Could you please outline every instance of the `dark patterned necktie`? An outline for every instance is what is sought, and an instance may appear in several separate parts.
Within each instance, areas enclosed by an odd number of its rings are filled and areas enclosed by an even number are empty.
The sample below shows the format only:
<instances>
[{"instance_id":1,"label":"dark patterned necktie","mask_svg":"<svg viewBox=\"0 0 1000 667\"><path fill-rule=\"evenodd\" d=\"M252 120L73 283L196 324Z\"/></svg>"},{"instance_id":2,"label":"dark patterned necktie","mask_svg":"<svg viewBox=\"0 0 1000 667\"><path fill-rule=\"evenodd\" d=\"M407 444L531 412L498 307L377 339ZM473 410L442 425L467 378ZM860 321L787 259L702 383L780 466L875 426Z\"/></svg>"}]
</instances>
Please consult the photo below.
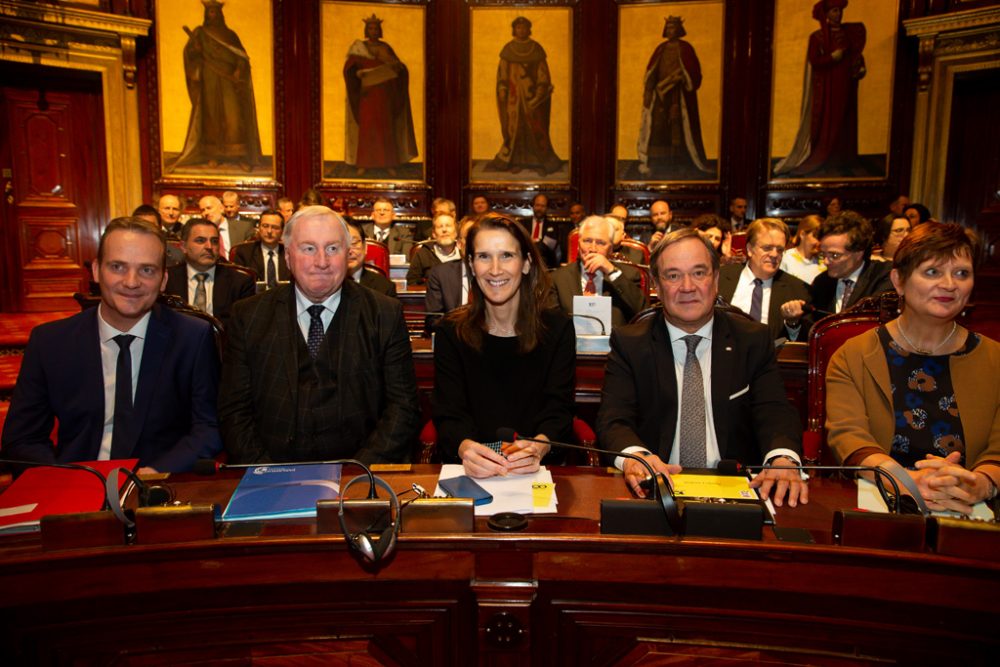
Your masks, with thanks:
<instances>
[{"instance_id":1,"label":"dark patterned necktie","mask_svg":"<svg viewBox=\"0 0 1000 667\"><path fill-rule=\"evenodd\" d=\"M752 294L751 304L749 314L751 318L760 323L762 316L763 284L762 280L758 278L753 279L754 286Z\"/></svg>"},{"instance_id":2,"label":"dark patterned necktie","mask_svg":"<svg viewBox=\"0 0 1000 667\"><path fill-rule=\"evenodd\" d=\"M588 296L592 296L596 295L595 274L593 273L586 273L586 283L583 290L583 295Z\"/></svg>"},{"instance_id":3,"label":"dark patterned necktie","mask_svg":"<svg viewBox=\"0 0 1000 667\"><path fill-rule=\"evenodd\" d=\"M116 374L111 455L112 459L127 455L127 452L122 452L125 443L126 427L133 411L132 380L132 364L130 346L136 336L125 334L119 334L112 339L120 346L116 366Z\"/></svg>"},{"instance_id":4,"label":"dark patterned necktie","mask_svg":"<svg viewBox=\"0 0 1000 667\"><path fill-rule=\"evenodd\" d=\"M266 270L266 281L269 289L275 287L277 283L276 267L274 255L275 254L273 250L268 250L268 258Z\"/></svg>"},{"instance_id":5,"label":"dark patterned necktie","mask_svg":"<svg viewBox=\"0 0 1000 667\"><path fill-rule=\"evenodd\" d=\"M321 315L326 308L321 305L312 305L307 310L310 316L310 324L307 343L310 356L314 361L317 358L318 352L323 340L324 334L324 329Z\"/></svg>"},{"instance_id":6,"label":"dark patterned necktie","mask_svg":"<svg viewBox=\"0 0 1000 667\"><path fill-rule=\"evenodd\" d=\"M681 397L680 462L683 468L706 468L706 417L704 399L704 388L701 368L696 355L696 349L702 337L697 335L687 335L683 339L687 345L687 353L684 366Z\"/></svg>"},{"instance_id":7,"label":"dark patterned necktie","mask_svg":"<svg viewBox=\"0 0 1000 667\"><path fill-rule=\"evenodd\" d=\"M854 286L854 280L848 279L843 279L842 281L844 286L840 309L838 312L845 310L849 304L849 300L852 294Z\"/></svg>"}]
</instances>

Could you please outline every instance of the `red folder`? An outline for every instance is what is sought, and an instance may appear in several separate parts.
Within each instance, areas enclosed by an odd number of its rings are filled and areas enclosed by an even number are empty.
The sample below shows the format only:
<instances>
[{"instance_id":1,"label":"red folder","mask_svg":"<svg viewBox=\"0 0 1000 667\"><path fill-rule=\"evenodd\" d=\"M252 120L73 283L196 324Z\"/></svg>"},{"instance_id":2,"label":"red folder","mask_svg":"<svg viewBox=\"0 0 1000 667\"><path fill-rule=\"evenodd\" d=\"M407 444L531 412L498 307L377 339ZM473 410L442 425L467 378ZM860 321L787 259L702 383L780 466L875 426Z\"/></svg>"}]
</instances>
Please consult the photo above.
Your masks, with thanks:
<instances>
[{"instance_id":1,"label":"red folder","mask_svg":"<svg viewBox=\"0 0 1000 667\"><path fill-rule=\"evenodd\" d=\"M41 517L52 514L59 514L94 511L100 510L105 501L105 489L93 474L87 471L39 466L27 468L0 496L0 533L30 532L38 530ZM95 469L105 476L114 468L121 467L134 471L139 459L118 460L78 462ZM123 474L120 478L119 491L129 480Z\"/></svg>"}]
</instances>

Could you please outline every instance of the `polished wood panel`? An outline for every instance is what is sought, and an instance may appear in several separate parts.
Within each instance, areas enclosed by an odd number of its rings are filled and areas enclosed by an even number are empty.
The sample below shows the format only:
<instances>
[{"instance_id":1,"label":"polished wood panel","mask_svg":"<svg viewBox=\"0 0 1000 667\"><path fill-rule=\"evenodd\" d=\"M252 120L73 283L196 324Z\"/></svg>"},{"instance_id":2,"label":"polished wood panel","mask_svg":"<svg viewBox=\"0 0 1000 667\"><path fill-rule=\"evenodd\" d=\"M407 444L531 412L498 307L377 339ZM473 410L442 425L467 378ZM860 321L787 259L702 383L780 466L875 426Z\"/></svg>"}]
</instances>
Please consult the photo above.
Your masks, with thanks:
<instances>
[{"instance_id":1,"label":"polished wood panel","mask_svg":"<svg viewBox=\"0 0 1000 667\"><path fill-rule=\"evenodd\" d=\"M167 544L42 551L37 535L0 537L0 639L13 663L66 663L165 664L227 660L281 664L353 658L364 664L462 665L475 664L630 664L665 659L689 665L708 660L761 660L785 664L874 664L881 661L987 665L1000 647L994 628L1000 620L995 601L1000 593L1000 564L984 553L979 559L833 545L830 532L833 510L854 505L854 488L838 479L813 479L810 504L777 512L779 526L802 528L815 543L783 542L767 527L762 541L600 535L599 499L625 495L621 476L601 468L552 468L559 500L559 515L530 517L525 533L493 533L481 517L470 534L402 534L396 553L378 566L364 565L348 552L340 535L317 535L312 520L220 525L219 537ZM178 475L166 481L181 501L226 503L239 477L226 471L213 481ZM433 489L437 467L418 466L382 475L399 492L415 481Z\"/></svg>"},{"instance_id":2,"label":"polished wood panel","mask_svg":"<svg viewBox=\"0 0 1000 667\"><path fill-rule=\"evenodd\" d=\"M0 92L0 142L7 145L0 152L0 166L3 170L4 200L0 205L7 281L2 290L2 309L27 312L73 309L72 294L87 287L84 263L96 254L98 236L108 214L107 181L100 83L95 77L80 76L72 80L45 68L37 73L23 66L1 64L0 69L7 85Z\"/></svg>"}]
</instances>

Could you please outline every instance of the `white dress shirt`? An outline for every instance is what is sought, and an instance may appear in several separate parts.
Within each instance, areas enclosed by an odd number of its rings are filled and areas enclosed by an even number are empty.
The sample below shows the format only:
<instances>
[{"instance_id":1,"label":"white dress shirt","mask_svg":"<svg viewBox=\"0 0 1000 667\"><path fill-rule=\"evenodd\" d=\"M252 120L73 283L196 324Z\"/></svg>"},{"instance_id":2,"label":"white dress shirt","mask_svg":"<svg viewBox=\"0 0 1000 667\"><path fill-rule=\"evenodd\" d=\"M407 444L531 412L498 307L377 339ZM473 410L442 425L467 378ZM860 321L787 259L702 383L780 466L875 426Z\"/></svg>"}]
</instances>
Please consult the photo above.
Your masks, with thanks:
<instances>
[{"instance_id":1,"label":"white dress shirt","mask_svg":"<svg viewBox=\"0 0 1000 667\"><path fill-rule=\"evenodd\" d=\"M135 336L128 349L131 356L132 384L133 401L136 391L145 339L151 314L147 313L128 331L121 331L108 324L104 319L102 311L104 307L102 303L98 307L98 322L104 389L104 422L100 448L97 460L110 460L113 430L118 355L122 352L114 337L123 334Z\"/></svg>"},{"instance_id":2,"label":"white dress shirt","mask_svg":"<svg viewBox=\"0 0 1000 667\"><path fill-rule=\"evenodd\" d=\"M443 263L450 261L460 260L461 258L457 243L452 247L452 251L449 253L443 253L437 243L433 243L432 246L432 250L438 259Z\"/></svg>"},{"instance_id":3,"label":"white dress shirt","mask_svg":"<svg viewBox=\"0 0 1000 667\"><path fill-rule=\"evenodd\" d=\"M845 290L844 280L849 279L853 281L853 289L856 289L859 276L865 266L863 262L857 269L848 276L837 280L836 292L835 311L836 313L840 313L843 309L843 298Z\"/></svg>"},{"instance_id":4,"label":"white dress shirt","mask_svg":"<svg viewBox=\"0 0 1000 667\"><path fill-rule=\"evenodd\" d=\"M736 288L730 304L749 314L751 307L755 276L749 266L745 265L740 275ZM768 315L773 277L763 281L763 296L761 306L761 324L768 324Z\"/></svg>"},{"instance_id":5,"label":"white dress shirt","mask_svg":"<svg viewBox=\"0 0 1000 667\"><path fill-rule=\"evenodd\" d=\"M186 266L187 270L188 296L187 303L193 305L195 301L195 295L198 285L198 280L194 277L199 273L204 273L208 275L205 280L206 300L206 306L205 311L214 315L213 306L213 297L215 266L205 271L199 271L187 264Z\"/></svg>"},{"instance_id":6,"label":"white dress shirt","mask_svg":"<svg viewBox=\"0 0 1000 667\"><path fill-rule=\"evenodd\" d=\"M228 219L224 218L218 227L220 236L221 244L225 252L221 253L224 259L229 259L233 244L232 244L229 232L229 223Z\"/></svg>"},{"instance_id":7,"label":"white dress shirt","mask_svg":"<svg viewBox=\"0 0 1000 667\"><path fill-rule=\"evenodd\" d=\"M323 325L324 332L327 330L339 306L341 299L342 289L340 289L325 300L319 304L314 303L301 293L297 286L295 290L297 321L304 339L307 343L311 321L311 316L308 311L308 308L314 305L324 305L324 310L320 315Z\"/></svg>"}]
</instances>

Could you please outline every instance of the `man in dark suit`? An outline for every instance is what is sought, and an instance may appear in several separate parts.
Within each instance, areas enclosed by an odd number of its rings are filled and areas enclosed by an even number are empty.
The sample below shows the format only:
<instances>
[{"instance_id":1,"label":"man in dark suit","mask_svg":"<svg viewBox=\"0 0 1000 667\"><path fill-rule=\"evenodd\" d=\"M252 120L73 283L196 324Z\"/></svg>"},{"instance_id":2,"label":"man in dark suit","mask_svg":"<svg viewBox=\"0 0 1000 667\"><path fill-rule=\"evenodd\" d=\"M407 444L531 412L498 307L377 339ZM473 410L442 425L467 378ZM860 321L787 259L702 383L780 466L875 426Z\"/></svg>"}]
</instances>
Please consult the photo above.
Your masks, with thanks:
<instances>
[{"instance_id":1,"label":"man in dark suit","mask_svg":"<svg viewBox=\"0 0 1000 667\"><path fill-rule=\"evenodd\" d=\"M167 270L166 293L175 295L194 307L214 315L226 326L231 306L238 300L252 296L255 292L255 283L252 278L224 264L219 264L219 232L215 225L201 218L190 218L181 229L182 249L186 259L185 263Z\"/></svg>"},{"instance_id":2,"label":"man in dark suit","mask_svg":"<svg viewBox=\"0 0 1000 667\"><path fill-rule=\"evenodd\" d=\"M427 284L425 296L425 310L428 314L425 320L425 332L429 333L434 330L442 315L468 303L471 277L464 256L466 238L471 227L475 224L475 220L468 218L460 225L457 243L460 259L452 262L445 262L431 268L427 275Z\"/></svg>"},{"instance_id":3,"label":"man in dark suit","mask_svg":"<svg viewBox=\"0 0 1000 667\"><path fill-rule=\"evenodd\" d=\"M746 464L768 464L753 483L765 497L775 488L774 502L781 506L786 493L789 506L808 501L808 489L797 471L787 466L799 464L801 447L801 425L796 411L787 401L770 334L763 326L713 308L718 292L719 259L707 241L691 228L666 234L652 257L651 267L663 305L663 313L613 331L597 425L601 445L611 450L642 453L658 473L675 474L683 468L712 468L722 459L737 459ZM623 470L629 486L642 496L639 485L647 472L638 462L620 457L616 462Z\"/></svg>"},{"instance_id":4,"label":"man in dark suit","mask_svg":"<svg viewBox=\"0 0 1000 667\"><path fill-rule=\"evenodd\" d=\"M540 193L535 195L532 201L532 216L524 218L521 222L538 248L543 260L548 268L553 269L558 268L560 259L562 255L560 245L560 233L556 226L548 220L547 213L549 201L546 195Z\"/></svg>"},{"instance_id":5,"label":"man in dark suit","mask_svg":"<svg viewBox=\"0 0 1000 667\"><path fill-rule=\"evenodd\" d=\"M240 219L229 220L225 216L223 202L217 197L209 195L198 200L202 218L216 225L220 234L220 248L216 254L227 260L230 258L231 249L237 244L252 238L255 232L253 222Z\"/></svg>"},{"instance_id":6,"label":"man in dark suit","mask_svg":"<svg viewBox=\"0 0 1000 667\"><path fill-rule=\"evenodd\" d=\"M748 203L747 199L743 197L738 196L730 199L729 210L729 219L732 231L737 232L745 231L753 221L746 218Z\"/></svg>"},{"instance_id":7,"label":"man in dark suit","mask_svg":"<svg viewBox=\"0 0 1000 667\"><path fill-rule=\"evenodd\" d=\"M300 208L286 224L283 236L294 285L283 285L235 305L226 345L219 404L220 427L232 462L274 462L352 457L367 463L408 461L420 418L415 375L406 324L400 302L364 288L347 278L347 260L351 237L343 219L324 205Z\"/></svg>"},{"instance_id":8,"label":"man in dark suit","mask_svg":"<svg viewBox=\"0 0 1000 667\"><path fill-rule=\"evenodd\" d=\"M798 322L807 331L814 319L818 319L830 313L839 313L858 303L863 298L893 289L889 276L892 266L890 262L871 261L870 257L874 233L869 221L853 211L843 211L826 219L821 226L819 232L821 258L825 258L827 270L816 277L810 287L810 297L807 302L815 309L815 314L803 317L805 301L801 299L790 301L783 305L782 311L789 326Z\"/></svg>"},{"instance_id":9,"label":"man in dark suit","mask_svg":"<svg viewBox=\"0 0 1000 667\"><path fill-rule=\"evenodd\" d=\"M138 458L141 472L181 472L190 469L198 458L211 458L221 450L216 416L219 364L213 333L207 323L155 304L164 283L165 237L161 229L138 218L113 219L102 236L92 271L101 291L101 304L66 319L40 325L32 331L2 435L3 457L43 462L62 462ZM49 440L54 420L59 420L55 445Z\"/></svg>"},{"instance_id":10,"label":"man in dark suit","mask_svg":"<svg viewBox=\"0 0 1000 667\"><path fill-rule=\"evenodd\" d=\"M565 313L573 315L573 297L583 295L609 296L612 300L612 328L626 324L637 314L648 306L648 301L642 287L641 277L638 271L630 266L613 262L608 259L611 248L612 225L606 217L590 216L581 223L578 239L579 247L579 260L558 269L552 274L553 292L554 299Z\"/></svg>"},{"instance_id":11,"label":"man in dark suit","mask_svg":"<svg viewBox=\"0 0 1000 667\"><path fill-rule=\"evenodd\" d=\"M363 224L363 228L366 238L382 242L387 245L390 254L403 254L409 259L410 250L414 244L412 231L407 227L394 224L395 215L392 202L384 197L378 197L373 204L372 213L372 222Z\"/></svg>"},{"instance_id":12,"label":"man in dark suit","mask_svg":"<svg viewBox=\"0 0 1000 667\"><path fill-rule=\"evenodd\" d=\"M290 273L284 255L284 247L280 242L284 221L279 211L268 209L261 214L258 227L259 240L237 244L233 250L232 257L233 263L252 269L255 273L258 281L266 283L268 289L275 287L279 281L284 282L290 280Z\"/></svg>"},{"instance_id":13,"label":"man in dark suit","mask_svg":"<svg viewBox=\"0 0 1000 667\"><path fill-rule=\"evenodd\" d=\"M453 216L448 214L439 214L434 217L431 240L418 244L410 260L410 266L406 277L407 285L424 285L427 281L427 274L433 267L442 263L456 261L461 258L461 250L458 244L458 236L456 222Z\"/></svg>"},{"instance_id":14,"label":"man in dark suit","mask_svg":"<svg viewBox=\"0 0 1000 667\"><path fill-rule=\"evenodd\" d=\"M747 313L755 320L767 325L773 339L784 338L797 341L802 326L791 329L786 327L781 310L783 304L792 300L809 298L808 285L796 277L786 273L779 268L788 237L788 229L783 221L773 218L762 218L751 223L747 232L747 261L746 265L732 264L722 266L720 270L719 293L724 300Z\"/></svg>"},{"instance_id":15,"label":"man in dark suit","mask_svg":"<svg viewBox=\"0 0 1000 667\"><path fill-rule=\"evenodd\" d=\"M358 284L390 297L397 297L396 285L388 278L378 271L365 266L366 249L366 242L362 225L352 218L345 218L351 237L351 244L348 256L348 273Z\"/></svg>"}]
</instances>

